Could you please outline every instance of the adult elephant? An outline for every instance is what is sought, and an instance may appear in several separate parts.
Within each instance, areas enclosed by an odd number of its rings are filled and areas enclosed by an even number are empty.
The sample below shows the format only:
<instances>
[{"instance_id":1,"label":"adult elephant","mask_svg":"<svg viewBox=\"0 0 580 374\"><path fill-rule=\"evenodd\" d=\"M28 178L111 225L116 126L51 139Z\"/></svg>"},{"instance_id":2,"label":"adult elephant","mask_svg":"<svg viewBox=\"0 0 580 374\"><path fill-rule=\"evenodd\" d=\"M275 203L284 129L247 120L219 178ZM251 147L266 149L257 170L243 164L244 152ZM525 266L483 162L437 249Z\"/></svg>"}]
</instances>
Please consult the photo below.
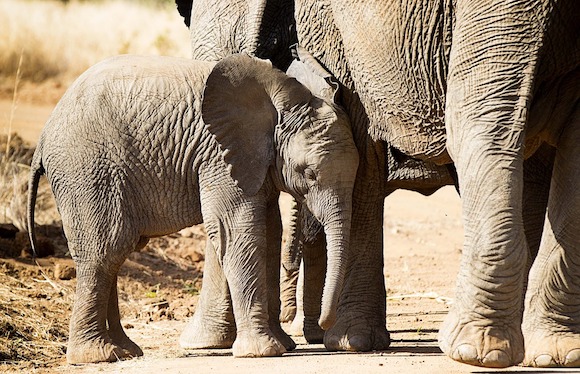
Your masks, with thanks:
<instances>
[{"instance_id":1,"label":"adult elephant","mask_svg":"<svg viewBox=\"0 0 580 374\"><path fill-rule=\"evenodd\" d=\"M462 197L465 238L461 267L457 282L456 301L440 332L440 347L454 359L471 364L501 367L522 362L537 366L580 366L580 286L575 280L578 273L579 231L570 228L580 227L580 198L574 187L580 183L578 167L580 152L574 152L580 138L579 84L580 80L580 10L575 1L414 0L403 3L388 1L296 0L293 7L298 42L342 83L340 102L350 115L360 160L353 201L352 258L340 303L337 323L326 333L325 344L329 349L344 350L385 349L390 342L385 326L385 294L382 272L382 203L389 173L385 160L387 145L406 157L442 164L455 163ZM527 283L527 258L534 256L538 252ZM540 201L523 209L523 203L536 200ZM240 34L232 33L231 38L241 38Z\"/></svg>"}]
</instances>

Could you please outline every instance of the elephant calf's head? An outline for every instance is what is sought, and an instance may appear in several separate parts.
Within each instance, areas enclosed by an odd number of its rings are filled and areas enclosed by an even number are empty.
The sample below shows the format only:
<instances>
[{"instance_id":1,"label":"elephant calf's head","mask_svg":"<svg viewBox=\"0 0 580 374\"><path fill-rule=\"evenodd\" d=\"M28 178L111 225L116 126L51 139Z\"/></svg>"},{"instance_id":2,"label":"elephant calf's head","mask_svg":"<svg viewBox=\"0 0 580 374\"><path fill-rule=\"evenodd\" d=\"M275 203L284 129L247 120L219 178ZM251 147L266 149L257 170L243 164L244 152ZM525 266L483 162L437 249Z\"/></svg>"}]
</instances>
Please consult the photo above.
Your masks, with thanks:
<instances>
[{"instance_id":1,"label":"elephant calf's head","mask_svg":"<svg viewBox=\"0 0 580 374\"><path fill-rule=\"evenodd\" d=\"M224 159L231 167L231 176L245 193L252 195L260 190L270 169L277 186L307 205L317 219L324 225L328 251L328 270L323 299L323 305L320 323L323 328L329 328L334 321L338 296L342 287L346 263L345 258L349 242L352 207L352 195L358 164L358 152L355 146L348 118L342 110L327 100L314 96L310 91L296 80L276 69L267 61L239 54L227 58L216 64L206 83L202 111L204 121L223 149Z\"/></svg>"}]
</instances>

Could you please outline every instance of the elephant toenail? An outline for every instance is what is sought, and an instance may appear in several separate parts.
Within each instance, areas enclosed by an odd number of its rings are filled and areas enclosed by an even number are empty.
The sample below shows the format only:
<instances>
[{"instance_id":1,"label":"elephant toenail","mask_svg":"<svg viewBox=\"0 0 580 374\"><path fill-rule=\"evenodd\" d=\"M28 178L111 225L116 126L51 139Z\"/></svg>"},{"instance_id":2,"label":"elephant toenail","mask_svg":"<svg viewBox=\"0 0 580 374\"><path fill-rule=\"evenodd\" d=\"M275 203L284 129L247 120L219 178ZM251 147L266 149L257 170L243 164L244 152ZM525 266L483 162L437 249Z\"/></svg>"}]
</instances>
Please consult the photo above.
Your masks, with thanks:
<instances>
[{"instance_id":1,"label":"elephant toenail","mask_svg":"<svg viewBox=\"0 0 580 374\"><path fill-rule=\"evenodd\" d=\"M348 350L354 351L365 352L370 351L372 348L371 340L364 336L358 335L354 335L356 336L349 337L348 340L348 344L349 348Z\"/></svg>"},{"instance_id":2,"label":"elephant toenail","mask_svg":"<svg viewBox=\"0 0 580 374\"><path fill-rule=\"evenodd\" d=\"M500 350L492 350L486 355L482 361L483 366L488 367L499 368L503 368L513 365L508 355L504 352Z\"/></svg>"},{"instance_id":3,"label":"elephant toenail","mask_svg":"<svg viewBox=\"0 0 580 374\"><path fill-rule=\"evenodd\" d=\"M479 364L477 357L477 351L475 347L471 345L467 344L463 344L458 346L455 351L452 358L457 361L477 365Z\"/></svg>"},{"instance_id":4,"label":"elephant toenail","mask_svg":"<svg viewBox=\"0 0 580 374\"><path fill-rule=\"evenodd\" d=\"M266 348L261 352L261 356L266 357L273 356L277 355L277 353L274 347L271 346Z\"/></svg>"},{"instance_id":5,"label":"elephant toenail","mask_svg":"<svg viewBox=\"0 0 580 374\"><path fill-rule=\"evenodd\" d=\"M564 361L563 366L568 367L580 367L580 349L574 349L567 354Z\"/></svg>"},{"instance_id":6,"label":"elephant toenail","mask_svg":"<svg viewBox=\"0 0 580 374\"><path fill-rule=\"evenodd\" d=\"M534 366L539 367L554 367L558 366L551 355L547 354L543 354L538 356L534 359Z\"/></svg>"}]
</instances>

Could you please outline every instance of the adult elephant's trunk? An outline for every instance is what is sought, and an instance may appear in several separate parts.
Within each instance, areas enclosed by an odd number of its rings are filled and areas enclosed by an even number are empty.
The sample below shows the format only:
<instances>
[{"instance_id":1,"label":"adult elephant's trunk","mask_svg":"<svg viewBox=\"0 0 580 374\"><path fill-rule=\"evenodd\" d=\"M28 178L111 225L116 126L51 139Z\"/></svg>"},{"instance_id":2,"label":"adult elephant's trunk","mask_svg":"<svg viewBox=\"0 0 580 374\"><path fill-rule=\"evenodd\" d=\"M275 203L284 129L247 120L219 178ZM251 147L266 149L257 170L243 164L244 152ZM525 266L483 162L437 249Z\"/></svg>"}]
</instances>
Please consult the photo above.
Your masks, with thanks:
<instances>
[{"instance_id":1,"label":"adult elephant's trunk","mask_svg":"<svg viewBox=\"0 0 580 374\"><path fill-rule=\"evenodd\" d=\"M324 286L319 324L324 330L328 330L335 323L337 315L337 309L339 297L343 287L345 277L349 247L350 237L352 206L350 195L346 201L339 202L335 204L335 209L330 209L330 214L326 215L321 221L323 222L327 244L327 271Z\"/></svg>"}]
</instances>

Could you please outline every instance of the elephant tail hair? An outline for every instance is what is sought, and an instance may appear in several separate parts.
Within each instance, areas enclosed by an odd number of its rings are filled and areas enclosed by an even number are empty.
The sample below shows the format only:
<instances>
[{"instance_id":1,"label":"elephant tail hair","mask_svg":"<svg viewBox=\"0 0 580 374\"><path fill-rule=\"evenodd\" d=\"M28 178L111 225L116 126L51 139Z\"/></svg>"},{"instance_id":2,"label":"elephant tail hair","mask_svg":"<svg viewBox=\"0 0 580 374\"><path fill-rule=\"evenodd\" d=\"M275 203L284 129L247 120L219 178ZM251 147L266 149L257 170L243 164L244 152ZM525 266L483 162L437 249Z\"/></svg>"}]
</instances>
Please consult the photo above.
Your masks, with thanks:
<instances>
[{"instance_id":1,"label":"elephant tail hair","mask_svg":"<svg viewBox=\"0 0 580 374\"><path fill-rule=\"evenodd\" d=\"M27 227L32 250L33 259L37 257L37 243L34 228L34 224L35 206L37 195L40 178L45 172L45 170L40 160L36 153L31 165L31 176L29 181L28 198L28 204L27 211L28 215L27 220Z\"/></svg>"}]
</instances>

